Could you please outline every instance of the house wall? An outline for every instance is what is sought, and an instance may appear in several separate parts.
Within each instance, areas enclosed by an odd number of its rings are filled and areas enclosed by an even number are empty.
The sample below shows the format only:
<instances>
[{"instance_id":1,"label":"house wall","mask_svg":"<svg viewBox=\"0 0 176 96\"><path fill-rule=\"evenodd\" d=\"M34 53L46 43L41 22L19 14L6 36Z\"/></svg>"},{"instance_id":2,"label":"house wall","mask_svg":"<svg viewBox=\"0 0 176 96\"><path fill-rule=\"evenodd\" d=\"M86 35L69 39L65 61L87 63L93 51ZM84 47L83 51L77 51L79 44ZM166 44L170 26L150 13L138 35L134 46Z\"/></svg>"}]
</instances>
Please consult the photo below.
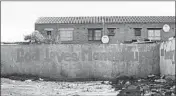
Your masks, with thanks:
<instances>
[{"instance_id":1,"label":"house wall","mask_svg":"<svg viewBox=\"0 0 176 96\"><path fill-rule=\"evenodd\" d=\"M56 37L58 30L57 32L58 27L57 29L58 26L55 24L44 24L40 25L35 25L35 30L39 30L37 31L42 32L40 33L44 35L43 36L47 37L47 31L46 33L45 28L53 28L55 30L52 30L51 34L51 38L54 40Z\"/></svg>"},{"instance_id":2,"label":"house wall","mask_svg":"<svg viewBox=\"0 0 176 96\"><path fill-rule=\"evenodd\" d=\"M123 45L117 44L59 44L51 45L53 44L45 45L36 45L32 44L30 45L5 45L1 46L1 75L18 74L29 74L42 76L60 79L73 79L77 78L86 79L84 78L93 79L91 78L98 79L112 79L118 76L125 76L144 77L150 74L159 74L159 44L127 44Z\"/></svg>"},{"instance_id":3,"label":"house wall","mask_svg":"<svg viewBox=\"0 0 176 96\"><path fill-rule=\"evenodd\" d=\"M133 39L141 39L148 38L148 35L147 28L162 28L164 24L160 23L161 24L105 24L105 30L107 33L107 28L116 28L115 33L116 33L115 36L110 36L110 44L115 44L126 41L131 41ZM46 32L44 32L44 28L54 28L52 37L55 38L59 34L58 32L58 28L74 28L73 39L73 41L65 42L61 42L64 43L71 43L75 44L76 43L80 44L89 43L94 43L101 44L101 41L88 41L88 29L86 28L103 28L102 24L36 24L35 26L35 30L37 30L41 32L42 34L46 34ZM169 33L168 31L167 33L162 30L161 31L161 41L165 41L170 37L175 36L175 24L169 24L171 28ZM134 33L134 29L132 28L142 28L141 36L135 36Z\"/></svg>"},{"instance_id":4,"label":"house wall","mask_svg":"<svg viewBox=\"0 0 176 96\"><path fill-rule=\"evenodd\" d=\"M160 69L161 75L164 75L171 78L175 78L175 72L176 74L175 69L175 39L167 41L166 41L162 43L161 42L160 49Z\"/></svg>"}]
</instances>

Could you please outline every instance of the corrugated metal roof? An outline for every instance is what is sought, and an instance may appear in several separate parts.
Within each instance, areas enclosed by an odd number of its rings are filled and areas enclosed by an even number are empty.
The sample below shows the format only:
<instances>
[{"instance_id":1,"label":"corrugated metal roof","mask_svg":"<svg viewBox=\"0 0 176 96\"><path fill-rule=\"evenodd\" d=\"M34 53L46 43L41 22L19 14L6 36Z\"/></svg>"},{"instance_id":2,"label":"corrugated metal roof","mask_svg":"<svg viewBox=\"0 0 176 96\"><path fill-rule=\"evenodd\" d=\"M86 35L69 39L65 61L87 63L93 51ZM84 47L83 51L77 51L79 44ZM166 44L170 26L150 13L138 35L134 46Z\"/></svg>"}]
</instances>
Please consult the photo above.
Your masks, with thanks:
<instances>
[{"instance_id":1,"label":"corrugated metal roof","mask_svg":"<svg viewBox=\"0 0 176 96\"><path fill-rule=\"evenodd\" d=\"M102 23L104 19L105 24L106 23L174 23L175 21L175 16L94 16L90 17L88 16L86 17L39 17L36 21L35 23L38 24L58 23L63 24L83 24L92 23L90 24Z\"/></svg>"}]
</instances>

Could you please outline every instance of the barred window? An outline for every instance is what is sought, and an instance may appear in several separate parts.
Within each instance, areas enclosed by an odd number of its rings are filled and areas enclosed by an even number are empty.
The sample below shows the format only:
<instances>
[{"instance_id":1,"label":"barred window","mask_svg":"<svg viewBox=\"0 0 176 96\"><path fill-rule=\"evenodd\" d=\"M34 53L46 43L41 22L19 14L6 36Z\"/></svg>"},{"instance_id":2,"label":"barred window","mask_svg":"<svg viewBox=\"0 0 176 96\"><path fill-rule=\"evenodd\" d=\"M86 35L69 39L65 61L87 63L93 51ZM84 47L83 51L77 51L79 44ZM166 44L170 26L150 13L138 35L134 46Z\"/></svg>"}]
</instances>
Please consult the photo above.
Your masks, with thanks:
<instances>
[{"instance_id":1,"label":"barred window","mask_svg":"<svg viewBox=\"0 0 176 96\"><path fill-rule=\"evenodd\" d=\"M73 33L74 29L72 28L61 28L59 29L60 35L60 40L63 41L69 41L73 40Z\"/></svg>"},{"instance_id":2,"label":"barred window","mask_svg":"<svg viewBox=\"0 0 176 96\"><path fill-rule=\"evenodd\" d=\"M89 41L94 40L101 40L102 34L102 29L100 28L97 28L93 29L88 29L88 40L91 40Z\"/></svg>"}]
</instances>

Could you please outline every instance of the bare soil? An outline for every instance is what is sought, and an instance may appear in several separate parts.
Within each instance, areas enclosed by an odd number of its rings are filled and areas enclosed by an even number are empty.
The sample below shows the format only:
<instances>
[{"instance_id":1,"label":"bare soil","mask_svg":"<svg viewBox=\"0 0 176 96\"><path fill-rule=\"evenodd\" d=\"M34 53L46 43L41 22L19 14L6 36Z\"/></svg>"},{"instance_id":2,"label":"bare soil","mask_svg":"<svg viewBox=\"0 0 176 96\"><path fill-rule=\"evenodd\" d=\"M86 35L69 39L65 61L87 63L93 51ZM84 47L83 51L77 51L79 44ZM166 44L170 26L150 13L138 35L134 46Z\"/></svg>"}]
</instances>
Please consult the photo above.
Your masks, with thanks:
<instances>
[{"instance_id":1,"label":"bare soil","mask_svg":"<svg viewBox=\"0 0 176 96\"><path fill-rule=\"evenodd\" d=\"M149 75L148 77L144 78L135 78L123 76L109 81L96 81L98 80L92 81L88 80L87 82L86 80L80 81L78 80L77 82L73 81L60 81L53 79L47 78L43 78L35 76L25 75L26 76L17 75L15 76L5 76L1 77L1 96L62 96L84 96L86 95L91 96L89 95L98 96L174 96L176 95L175 86L175 80L170 79L163 76Z\"/></svg>"}]
</instances>

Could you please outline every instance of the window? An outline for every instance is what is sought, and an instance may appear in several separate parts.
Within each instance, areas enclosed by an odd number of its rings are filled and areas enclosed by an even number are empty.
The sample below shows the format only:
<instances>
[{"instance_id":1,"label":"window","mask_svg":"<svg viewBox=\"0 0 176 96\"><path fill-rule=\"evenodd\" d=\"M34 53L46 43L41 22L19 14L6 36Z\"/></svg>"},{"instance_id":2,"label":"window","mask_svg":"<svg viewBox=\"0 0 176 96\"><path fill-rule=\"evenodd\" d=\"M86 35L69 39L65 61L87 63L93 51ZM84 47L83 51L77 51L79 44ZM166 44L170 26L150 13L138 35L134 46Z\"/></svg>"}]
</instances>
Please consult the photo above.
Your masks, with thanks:
<instances>
[{"instance_id":1,"label":"window","mask_svg":"<svg viewBox=\"0 0 176 96\"><path fill-rule=\"evenodd\" d=\"M160 39L161 28L148 28L148 39L153 40L160 40L161 38Z\"/></svg>"},{"instance_id":2,"label":"window","mask_svg":"<svg viewBox=\"0 0 176 96\"><path fill-rule=\"evenodd\" d=\"M110 36L114 36L115 34L115 28L108 28L108 35Z\"/></svg>"},{"instance_id":3,"label":"window","mask_svg":"<svg viewBox=\"0 0 176 96\"><path fill-rule=\"evenodd\" d=\"M43 30L45 30L48 38L51 39L51 34L54 29L52 28L46 28Z\"/></svg>"},{"instance_id":4,"label":"window","mask_svg":"<svg viewBox=\"0 0 176 96\"><path fill-rule=\"evenodd\" d=\"M51 36L51 31L47 31L47 35L50 36Z\"/></svg>"},{"instance_id":5,"label":"window","mask_svg":"<svg viewBox=\"0 0 176 96\"><path fill-rule=\"evenodd\" d=\"M73 40L73 30L75 29L71 28L61 28L59 29L60 35L60 40L63 41L69 41Z\"/></svg>"},{"instance_id":6,"label":"window","mask_svg":"<svg viewBox=\"0 0 176 96\"><path fill-rule=\"evenodd\" d=\"M101 40L102 33L102 29L101 28L99 29L95 28L97 29L88 29L88 40Z\"/></svg>"},{"instance_id":7,"label":"window","mask_svg":"<svg viewBox=\"0 0 176 96\"><path fill-rule=\"evenodd\" d=\"M47 31L48 40L49 39L51 39L51 31Z\"/></svg>"},{"instance_id":8,"label":"window","mask_svg":"<svg viewBox=\"0 0 176 96\"><path fill-rule=\"evenodd\" d=\"M134 28L135 36L141 36L141 29L143 28Z\"/></svg>"}]
</instances>

